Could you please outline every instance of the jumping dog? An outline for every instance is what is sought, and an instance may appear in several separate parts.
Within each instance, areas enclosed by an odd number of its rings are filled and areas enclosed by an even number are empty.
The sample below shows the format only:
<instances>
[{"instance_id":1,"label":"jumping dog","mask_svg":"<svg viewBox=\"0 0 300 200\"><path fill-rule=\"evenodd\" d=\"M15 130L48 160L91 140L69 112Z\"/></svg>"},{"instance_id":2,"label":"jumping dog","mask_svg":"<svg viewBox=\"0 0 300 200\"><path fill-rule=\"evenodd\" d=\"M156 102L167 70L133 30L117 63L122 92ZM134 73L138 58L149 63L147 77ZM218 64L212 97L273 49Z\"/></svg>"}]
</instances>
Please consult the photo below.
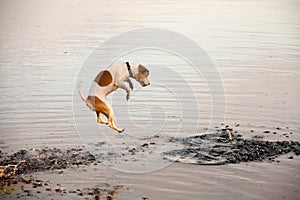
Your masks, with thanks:
<instances>
[{"instance_id":1,"label":"jumping dog","mask_svg":"<svg viewBox=\"0 0 300 200\"><path fill-rule=\"evenodd\" d=\"M150 85L148 78L149 74L149 70L145 66L141 64L130 64L128 62L117 65L114 65L102 71L97 75L93 81L87 98L85 98L81 91L79 82L78 85L78 91L81 98L91 110L96 112L97 118L97 122L101 124L108 124L110 128L114 129L120 133L124 131L124 128L118 128L114 122L114 116L113 109L107 101L106 96L112 92L119 88L123 89L127 92L126 99L128 101L130 97L130 89L133 90L133 85L130 78L133 78L137 81L144 87ZM101 114L107 117L107 121L102 119ZM129 85L129 88L125 83L126 81Z\"/></svg>"}]
</instances>

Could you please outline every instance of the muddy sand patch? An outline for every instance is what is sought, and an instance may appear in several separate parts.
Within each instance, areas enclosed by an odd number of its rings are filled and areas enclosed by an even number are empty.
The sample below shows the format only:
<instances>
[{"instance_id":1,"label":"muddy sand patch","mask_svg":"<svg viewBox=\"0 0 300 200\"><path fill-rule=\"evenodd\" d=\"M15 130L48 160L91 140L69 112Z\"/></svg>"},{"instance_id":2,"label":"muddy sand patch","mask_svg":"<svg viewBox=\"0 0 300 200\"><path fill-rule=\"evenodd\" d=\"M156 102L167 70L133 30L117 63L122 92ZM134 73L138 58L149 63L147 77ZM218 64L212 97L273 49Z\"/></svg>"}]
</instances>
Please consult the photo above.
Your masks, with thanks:
<instances>
[{"instance_id":1,"label":"muddy sand patch","mask_svg":"<svg viewBox=\"0 0 300 200\"><path fill-rule=\"evenodd\" d=\"M182 144L185 147L164 153L166 159L186 163L204 165L216 165L233 164L242 162L263 161L274 162L275 158L282 154L293 153L296 155L300 155L300 143L296 141L270 141L260 140L260 137L255 137L252 139L245 139L239 134L232 134L232 129L221 129L216 132L217 133L200 135L184 138L171 138L170 142ZM293 155L288 158L293 158Z\"/></svg>"},{"instance_id":2,"label":"muddy sand patch","mask_svg":"<svg viewBox=\"0 0 300 200\"><path fill-rule=\"evenodd\" d=\"M58 174L62 174L65 169L72 167L80 167L86 165L96 164L97 162L93 154L90 153L82 148L73 148L65 150L54 148L45 148L41 150L32 149L30 150L20 150L12 154L0 152L0 196L13 194L15 198L20 198L39 197L40 193L47 193L48 196L54 193L60 196L71 195L75 195L79 197L91 199L107 199L112 200L115 194L124 187L120 185L113 186L106 183L100 183L90 187L80 188L75 188L72 190L67 190L60 184L53 185L50 181L33 178L32 174L36 172L41 172L52 171ZM29 187L25 188L24 185L32 185Z\"/></svg>"}]
</instances>

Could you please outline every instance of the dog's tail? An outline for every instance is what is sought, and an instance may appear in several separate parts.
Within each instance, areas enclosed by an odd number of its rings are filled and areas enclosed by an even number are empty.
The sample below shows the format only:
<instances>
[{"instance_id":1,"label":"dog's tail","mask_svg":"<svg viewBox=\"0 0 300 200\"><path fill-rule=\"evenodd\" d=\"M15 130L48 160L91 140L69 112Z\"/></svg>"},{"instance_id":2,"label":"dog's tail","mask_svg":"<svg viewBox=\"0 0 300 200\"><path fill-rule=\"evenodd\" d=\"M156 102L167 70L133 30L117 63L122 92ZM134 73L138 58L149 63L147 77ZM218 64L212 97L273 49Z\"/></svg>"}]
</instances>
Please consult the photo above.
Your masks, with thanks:
<instances>
[{"instance_id":1,"label":"dog's tail","mask_svg":"<svg viewBox=\"0 0 300 200\"><path fill-rule=\"evenodd\" d=\"M83 94L80 87L80 83L78 81L78 87L77 87L79 95L80 95L81 99L85 102L86 102L86 99Z\"/></svg>"}]
</instances>

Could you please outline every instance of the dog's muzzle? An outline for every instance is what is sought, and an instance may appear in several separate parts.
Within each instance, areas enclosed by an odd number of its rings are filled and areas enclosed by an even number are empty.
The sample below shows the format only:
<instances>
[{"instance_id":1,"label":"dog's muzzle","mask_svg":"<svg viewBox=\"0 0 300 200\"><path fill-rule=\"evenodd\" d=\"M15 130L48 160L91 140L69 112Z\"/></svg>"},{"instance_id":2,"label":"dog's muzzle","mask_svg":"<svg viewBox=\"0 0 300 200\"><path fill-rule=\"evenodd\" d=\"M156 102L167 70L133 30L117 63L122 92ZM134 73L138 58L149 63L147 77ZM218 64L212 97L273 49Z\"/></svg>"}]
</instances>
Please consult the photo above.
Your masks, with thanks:
<instances>
[{"instance_id":1,"label":"dog's muzzle","mask_svg":"<svg viewBox=\"0 0 300 200\"><path fill-rule=\"evenodd\" d=\"M144 87L150 85L150 83L147 83L147 84L143 82L140 84Z\"/></svg>"}]
</instances>

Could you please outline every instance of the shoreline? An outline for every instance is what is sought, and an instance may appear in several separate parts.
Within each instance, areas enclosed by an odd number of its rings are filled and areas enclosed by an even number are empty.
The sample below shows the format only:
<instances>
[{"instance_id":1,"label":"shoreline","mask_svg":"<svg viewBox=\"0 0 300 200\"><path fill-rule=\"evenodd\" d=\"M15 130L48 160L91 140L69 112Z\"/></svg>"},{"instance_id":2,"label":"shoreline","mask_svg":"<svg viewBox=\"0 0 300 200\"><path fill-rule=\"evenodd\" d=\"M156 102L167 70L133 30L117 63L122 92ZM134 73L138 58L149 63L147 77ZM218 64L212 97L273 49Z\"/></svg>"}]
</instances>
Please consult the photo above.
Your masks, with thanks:
<instances>
[{"instance_id":1,"label":"shoreline","mask_svg":"<svg viewBox=\"0 0 300 200\"><path fill-rule=\"evenodd\" d=\"M44 193L48 195L75 195L79 198L109 199L113 199L115 194L121 191L128 191L131 189L120 184L112 185L105 182L88 187L72 189L67 190L60 184L50 187L51 184L49 180L42 180L35 175L38 173L53 173L56 175L62 175L70 169L81 169L92 166L102 165L102 159L109 159L110 154L104 156L94 155L82 147L62 149L48 147L41 149L32 149L28 150L22 149L12 154L0 152L0 172L1 184L0 190L1 196L9 199L10 195L19 198ZM270 141L260 140L263 138L255 137L252 139L245 139L238 133L229 127L225 129L217 129L214 134L206 134L184 138L170 138L169 142L181 143L184 148L177 149L173 151L163 153L162 159L166 160L185 163L184 165L192 164L201 165L235 165L240 163L263 162L280 162L276 159L283 154L289 154L288 159L292 159L300 154L300 143L296 141ZM118 159L126 159L126 156L136 155L150 151L148 146L151 146L143 140L139 147L128 149L128 155L124 155L123 151L121 156L117 154L113 156ZM29 189L23 189L26 185L31 187L35 192ZM203 144L208 142L212 144L204 147ZM229 129L233 136L227 134ZM231 136L233 141L229 140ZM151 145L157 145L153 142Z\"/></svg>"}]
</instances>

